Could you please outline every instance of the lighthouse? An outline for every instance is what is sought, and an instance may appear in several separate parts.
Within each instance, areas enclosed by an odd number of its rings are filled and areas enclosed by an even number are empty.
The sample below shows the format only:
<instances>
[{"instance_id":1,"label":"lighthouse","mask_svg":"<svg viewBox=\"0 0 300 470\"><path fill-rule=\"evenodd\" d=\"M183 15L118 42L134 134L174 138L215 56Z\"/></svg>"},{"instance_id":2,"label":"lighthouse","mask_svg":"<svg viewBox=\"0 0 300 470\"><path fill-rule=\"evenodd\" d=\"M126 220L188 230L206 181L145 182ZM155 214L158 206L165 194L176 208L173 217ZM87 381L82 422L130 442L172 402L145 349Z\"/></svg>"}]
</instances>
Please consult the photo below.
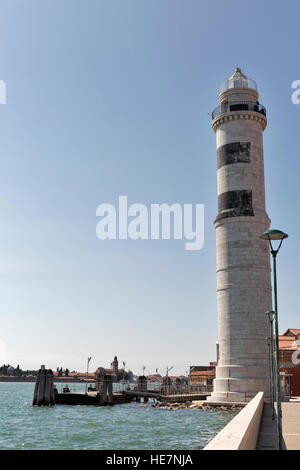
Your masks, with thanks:
<instances>
[{"instance_id":1,"label":"lighthouse","mask_svg":"<svg viewBox=\"0 0 300 470\"><path fill-rule=\"evenodd\" d=\"M216 375L213 392L209 400L213 402L245 402L253 398L257 392L264 391L267 398L269 389L268 348L266 338L269 334L269 321L265 312L272 308L271 276L268 245L258 237L269 228L270 222L265 206L264 159L263 150L263 133L267 125L266 110L258 100L259 96L256 83L244 75L240 69L236 68L232 76L221 85L219 97L220 105L212 112L212 127L216 135L217 165L218 213L214 223L216 231L218 330Z\"/></svg>"}]
</instances>

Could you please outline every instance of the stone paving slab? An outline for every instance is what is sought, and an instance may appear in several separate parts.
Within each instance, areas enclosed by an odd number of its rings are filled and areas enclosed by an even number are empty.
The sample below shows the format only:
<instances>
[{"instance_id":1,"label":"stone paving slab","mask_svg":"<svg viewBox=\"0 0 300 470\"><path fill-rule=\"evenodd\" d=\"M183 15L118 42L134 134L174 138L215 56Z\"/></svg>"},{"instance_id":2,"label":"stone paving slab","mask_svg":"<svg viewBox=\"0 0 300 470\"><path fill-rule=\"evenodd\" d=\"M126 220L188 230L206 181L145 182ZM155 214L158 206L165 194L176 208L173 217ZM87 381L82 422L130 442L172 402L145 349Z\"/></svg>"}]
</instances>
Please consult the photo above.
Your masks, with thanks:
<instances>
[{"instance_id":1,"label":"stone paving slab","mask_svg":"<svg viewBox=\"0 0 300 470\"><path fill-rule=\"evenodd\" d=\"M300 450L300 400L290 400L292 401L282 403L282 422L283 444L283 448L286 450ZM257 446L257 450L277 450L277 438L276 415L274 420L272 420L272 411L269 404L265 404Z\"/></svg>"}]
</instances>

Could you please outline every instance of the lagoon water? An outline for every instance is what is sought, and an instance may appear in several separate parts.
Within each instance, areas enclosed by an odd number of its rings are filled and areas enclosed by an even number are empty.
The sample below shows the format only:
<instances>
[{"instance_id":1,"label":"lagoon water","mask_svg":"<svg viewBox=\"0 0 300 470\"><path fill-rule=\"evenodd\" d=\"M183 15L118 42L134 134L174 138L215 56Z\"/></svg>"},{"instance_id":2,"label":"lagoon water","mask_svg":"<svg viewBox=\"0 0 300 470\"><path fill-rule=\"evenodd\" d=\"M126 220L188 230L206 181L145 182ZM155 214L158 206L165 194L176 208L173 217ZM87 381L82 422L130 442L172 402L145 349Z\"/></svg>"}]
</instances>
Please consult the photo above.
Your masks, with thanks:
<instances>
[{"instance_id":1,"label":"lagoon water","mask_svg":"<svg viewBox=\"0 0 300 470\"><path fill-rule=\"evenodd\" d=\"M92 449L105 450L124 449L137 450L149 449L158 450L200 450L235 416L236 412L228 411L198 410L169 410L158 408L153 408L150 404L140 404L132 403L108 407L76 406L32 407L34 383L10 383L0 382L0 449ZM85 387L81 384L74 384L71 391L83 391ZM62 385L58 385L59 392Z\"/></svg>"}]
</instances>

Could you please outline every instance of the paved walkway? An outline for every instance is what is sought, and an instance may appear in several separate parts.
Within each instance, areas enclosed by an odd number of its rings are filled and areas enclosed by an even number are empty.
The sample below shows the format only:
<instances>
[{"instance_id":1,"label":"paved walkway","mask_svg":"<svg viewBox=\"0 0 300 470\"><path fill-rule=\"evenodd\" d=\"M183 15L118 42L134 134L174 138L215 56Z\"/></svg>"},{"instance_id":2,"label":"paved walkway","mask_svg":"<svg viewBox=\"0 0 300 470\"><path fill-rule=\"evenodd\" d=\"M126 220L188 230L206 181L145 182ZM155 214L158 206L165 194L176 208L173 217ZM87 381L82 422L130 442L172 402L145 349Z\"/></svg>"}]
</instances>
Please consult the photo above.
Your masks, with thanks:
<instances>
[{"instance_id":1,"label":"paved walkway","mask_svg":"<svg viewBox=\"0 0 300 470\"><path fill-rule=\"evenodd\" d=\"M282 422L283 444L283 449L290 450L300 450L300 400L298 397L287 402L282 402ZM271 406L265 403L264 408L263 415L257 446L257 450L277 450L277 439L276 416L274 420L272 420L272 413Z\"/></svg>"}]
</instances>

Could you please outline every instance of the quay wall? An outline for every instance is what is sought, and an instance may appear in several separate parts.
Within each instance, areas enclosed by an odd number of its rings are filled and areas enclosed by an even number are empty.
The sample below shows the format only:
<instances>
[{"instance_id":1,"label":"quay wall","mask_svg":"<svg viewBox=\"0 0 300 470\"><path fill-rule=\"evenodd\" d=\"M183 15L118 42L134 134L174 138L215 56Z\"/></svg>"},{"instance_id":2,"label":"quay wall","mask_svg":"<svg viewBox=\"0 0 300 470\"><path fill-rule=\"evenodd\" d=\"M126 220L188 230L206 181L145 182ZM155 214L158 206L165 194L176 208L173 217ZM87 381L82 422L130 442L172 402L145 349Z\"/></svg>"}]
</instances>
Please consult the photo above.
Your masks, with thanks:
<instances>
[{"instance_id":1,"label":"quay wall","mask_svg":"<svg viewBox=\"0 0 300 470\"><path fill-rule=\"evenodd\" d=\"M262 417L264 402L264 392L258 392L252 400L227 424L203 450L255 450Z\"/></svg>"}]
</instances>

